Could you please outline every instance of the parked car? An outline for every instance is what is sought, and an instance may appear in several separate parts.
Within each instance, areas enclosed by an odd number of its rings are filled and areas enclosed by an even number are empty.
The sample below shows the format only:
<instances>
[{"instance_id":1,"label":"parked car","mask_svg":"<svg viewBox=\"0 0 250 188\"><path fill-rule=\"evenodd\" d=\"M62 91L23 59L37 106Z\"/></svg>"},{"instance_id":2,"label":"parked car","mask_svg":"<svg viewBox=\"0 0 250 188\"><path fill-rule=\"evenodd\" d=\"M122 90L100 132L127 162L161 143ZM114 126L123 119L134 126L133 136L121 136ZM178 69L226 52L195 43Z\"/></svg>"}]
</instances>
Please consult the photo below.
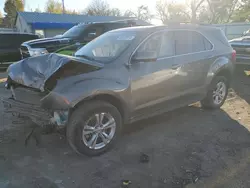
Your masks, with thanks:
<instances>
[{"instance_id":1,"label":"parked car","mask_svg":"<svg viewBox=\"0 0 250 188\"><path fill-rule=\"evenodd\" d=\"M106 22L94 23L86 23L79 24L73 27L67 31L62 35L57 36L52 38L47 38L36 40L26 42L21 45L21 49L22 57L25 58L53 52L62 54L67 55L71 55L75 52L81 47L95 38L108 31L115 29L132 26L137 26L136 22L132 19L130 20L126 20Z\"/></svg>"},{"instance_id":2,"label":"parked car","mask_svg":"<svg viewBox=\"0 0 250 188\"><path fill-rule=\"evenodd\" d=\"M250 36L250 30L246 30L248 31L244 31L242 35L243 36Z\"/></svg>"},{"instance_id":3,"label":"parked car","mask_svg":"<svg viewBox=\"0 0 250 188\"><path fill-rule=\"evenodd\" d=\"M11 62L18 61L21 59L20 50L20 45L24 42L29 40L38 39L38 36L33 34L22 33L12 32L0 32L0 63L7 62ZM1 65L3 65L2 63ZM6 64L5 66L7 66Z\"/></svg>"},{"instance_id":4,"label":"parked car","mask_svg":"<svg viewBox=\"0 0 250 188\"><path fill-rule=\"evenodd\" d=\"M201 100L202 107L214 109L220 108L226 99L233 71L235 58L235 52L229 44L223 33L220 29L209 27L193 25L175 26L158 26L136 27L126 28L110 31L93 40L76 52L74 56L59 55L54 53L25 59L10 66L8 70L8 76L6 87L12 91L12 97L4 100L5 107L10 112L17 113L30 118L40 126L54 124L59 127L66 127L68 141L70 145L77 153L91 155L98 155L108 150L119 139L122 127L126 124L160 114Z\"/></svg>"},{"instance_id":5,"label":"parked car","mask_svg":"<svg viewBox=\"0 0 250 188\"><path fill-rule=\"evenodd\" d=\"M239 65L250 65L250 36L247 35L242 37L233 39L229 41L229 42L234 50L236 50L237 55L236 58L236 64Z\"/></svg>"}]
</instances>

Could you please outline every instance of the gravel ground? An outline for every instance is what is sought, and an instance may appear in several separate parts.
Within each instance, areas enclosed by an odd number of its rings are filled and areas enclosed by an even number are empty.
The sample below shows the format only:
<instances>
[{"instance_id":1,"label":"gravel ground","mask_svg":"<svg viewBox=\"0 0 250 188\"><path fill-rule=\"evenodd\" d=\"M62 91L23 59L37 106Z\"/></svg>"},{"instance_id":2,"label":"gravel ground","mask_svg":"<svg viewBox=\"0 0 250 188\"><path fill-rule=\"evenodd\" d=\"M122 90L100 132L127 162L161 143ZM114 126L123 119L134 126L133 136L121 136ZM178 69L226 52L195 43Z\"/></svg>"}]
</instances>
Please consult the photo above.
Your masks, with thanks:
<instances>
[{"instance_id":1,"label":"gravel ground","mask_svg":"<svg viewBox=\"0 0 250 188\"><path fill-rule=\"evenodd\" d=\"M169 113L129 125L125 128L124 135L118 145L111 151L101 156L92 158L78 156L68 147L65 137L59 134L44 135L42 146L37 147L33 141L28 147L24 147L24 136L27 132L25 123L15 126L10 123L10 117L2 116L1 121L0 142L0 187L13 188L95 188L120 188L122 180L130 180L131 184L127 187L136 188L157 188L208 187L246 188L250 187L250 105L250 78L243 75L242 71L237 71L234 77L233 90L229 94L229 98L220 110L208 111L201 109L198 103L192 106L179 109ZM140 157L141 153L147 154L149 158L149 163L140 163ZM1 96L7 95L6 91L0 87Z\"/></svg>"}]
</instances>

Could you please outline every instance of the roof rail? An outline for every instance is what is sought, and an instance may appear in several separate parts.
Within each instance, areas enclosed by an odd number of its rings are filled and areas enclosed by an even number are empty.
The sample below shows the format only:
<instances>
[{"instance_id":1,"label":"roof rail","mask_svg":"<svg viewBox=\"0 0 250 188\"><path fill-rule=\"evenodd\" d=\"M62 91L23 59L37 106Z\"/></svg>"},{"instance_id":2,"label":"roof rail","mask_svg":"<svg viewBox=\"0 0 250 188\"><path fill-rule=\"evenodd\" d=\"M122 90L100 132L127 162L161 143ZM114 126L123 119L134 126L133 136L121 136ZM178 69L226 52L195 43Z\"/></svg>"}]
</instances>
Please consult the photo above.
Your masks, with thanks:
<instances>
[{"instance_id":1,"label":"roof rail","mask_svg":"<svg viewBox=\"0 0 250 188\"><path fill-rule=\"evenodd\" d=\"M89 22L83 22L78 24L89 24L104 23L113 23L126 22L124 23L128 22L127 23L134 21L137 21L137 18L133 18L129 19L123 19L119 20L107 21L103 21Z\"/></svg>"},{"instance_id":2,"label":"roof rail","mask_svg":"<svg viewBox=\"0 0 250 188\"><path fill-rule=\"evenodd\" d=\"M180 22L170 21L165 25L180 25L185 24L198 25L211 25L211 24L199 22Z\"/></svg>"}]
</instances>

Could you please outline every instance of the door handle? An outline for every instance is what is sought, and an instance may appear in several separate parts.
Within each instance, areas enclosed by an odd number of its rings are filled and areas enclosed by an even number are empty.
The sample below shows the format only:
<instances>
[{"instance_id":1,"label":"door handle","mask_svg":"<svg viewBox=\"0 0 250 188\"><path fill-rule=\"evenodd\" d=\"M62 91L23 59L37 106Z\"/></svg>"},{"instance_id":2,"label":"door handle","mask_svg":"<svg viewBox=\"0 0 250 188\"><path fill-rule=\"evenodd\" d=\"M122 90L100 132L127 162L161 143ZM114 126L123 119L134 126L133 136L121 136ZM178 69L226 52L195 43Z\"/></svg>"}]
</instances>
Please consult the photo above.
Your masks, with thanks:
<instances>
[{"instance_id":1,"label":"door handle","mask_svg":"<svg viewBox=\"0 0 250 188\"><path fill-rule=\"evenodd\" d=\"M173 64L171 68L171 69L175 70L179 68L180 67L182 66L179 64Z\"/></svg>"}]
</instances>

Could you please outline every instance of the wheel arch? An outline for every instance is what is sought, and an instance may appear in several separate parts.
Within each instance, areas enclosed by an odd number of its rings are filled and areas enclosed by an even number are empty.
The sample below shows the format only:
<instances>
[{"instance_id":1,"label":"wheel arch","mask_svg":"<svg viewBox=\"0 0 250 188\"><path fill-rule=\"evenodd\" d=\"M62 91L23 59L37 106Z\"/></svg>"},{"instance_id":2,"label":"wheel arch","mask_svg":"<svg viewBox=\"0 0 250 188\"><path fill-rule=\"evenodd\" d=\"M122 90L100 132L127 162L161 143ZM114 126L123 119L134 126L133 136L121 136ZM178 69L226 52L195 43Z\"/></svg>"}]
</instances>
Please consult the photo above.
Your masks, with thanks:
<instances>
[{"instance_id":1,"label":"wheel arch","mask_svg":"<svg viewBox=\"0 0 250 188\"><path fill-rule=\"evenodd\" d=\"M69 117L70 116L72 112L76 110L79 106L84 105L84 103L95 100L104 101L109 103L116 107L120 113L122 117L123 123L126 123L129 119L129 111L127 105L121 100L123 99L118 98L118 97L111 94L99 94L91 96L85 98L77 103L74 107L70 109L69 113Z\"/></svg>"},{"instance_id":2,"label":"wheel arch","mask_svg":"<svg viewBox=\"0 0 250 188\"><path fill-rule=\"evenodd\" d=\"M215 75L215 77L218 76L222 76L226 78L228 82L229 86L230 85L232 78L232 74L230 70L226 69L221 69L223 70L219 70Z\"/></svg>"},{"instance_id":3,"label":"wheel arch","mask_svg":"<svg viewBox=\"0 0 250 188\"><path fill-rule=\"evenodd\" d=\"M213 79L217 76L222 76L226 77L227 80L228 78L228 84L230 85L232 79L234 67L233 63L228 58L224 57L219 57L219 58L215 60L213 64L211 66L208 72L207 77L207 86L209 86Z\"/></svg>"}]
</instances>

